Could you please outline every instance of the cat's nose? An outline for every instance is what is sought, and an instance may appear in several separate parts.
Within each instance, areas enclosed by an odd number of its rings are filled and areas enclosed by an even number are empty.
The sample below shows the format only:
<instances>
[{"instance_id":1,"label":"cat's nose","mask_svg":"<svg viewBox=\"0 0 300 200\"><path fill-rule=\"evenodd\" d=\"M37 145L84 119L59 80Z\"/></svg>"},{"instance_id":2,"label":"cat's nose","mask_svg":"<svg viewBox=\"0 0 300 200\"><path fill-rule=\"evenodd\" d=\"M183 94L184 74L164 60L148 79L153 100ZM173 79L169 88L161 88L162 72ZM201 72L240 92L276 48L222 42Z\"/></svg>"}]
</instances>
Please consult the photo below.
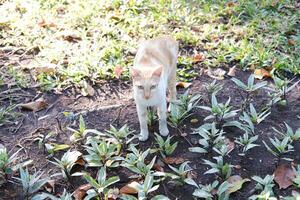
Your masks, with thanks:
<instances>
[{"instance_id":1,"label":"cat's nose","mask_svg":"<svg viewBox=\"0 0 300 200\"><path fill-rule=\"evenodd\" d=\"M145 95L144 98L148 100L150 97L150 95Z\"/></svg>"}]
</instances>

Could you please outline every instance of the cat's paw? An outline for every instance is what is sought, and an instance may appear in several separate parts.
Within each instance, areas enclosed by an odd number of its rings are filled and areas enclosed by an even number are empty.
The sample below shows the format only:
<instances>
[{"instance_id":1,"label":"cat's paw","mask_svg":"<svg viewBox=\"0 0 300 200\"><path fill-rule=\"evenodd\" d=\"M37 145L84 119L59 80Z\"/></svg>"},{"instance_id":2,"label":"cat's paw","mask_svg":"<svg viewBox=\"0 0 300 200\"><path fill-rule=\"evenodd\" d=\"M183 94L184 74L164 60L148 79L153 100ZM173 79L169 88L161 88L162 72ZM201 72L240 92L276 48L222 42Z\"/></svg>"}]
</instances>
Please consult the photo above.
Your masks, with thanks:
<instances>
[{"instance_id":1,"label":"cat's paw","mask_svg":"<svg viewBox=\"0 0 300 200\"><path fill-rule=\"evenodd\" d=\"M138 136L139 141L146 141L148 138L148 134L142 133L140 133L139 138Z\"/></svg>"},{"instance_id":2,"label":"cat's paw","mask_svg":"<svg viewBox=\"0 0 300 200\"><path fill-rule=\"evenodd\" d=\"M167 126L163 126L165 127L160 127L159 130L161 136L167 136L169 134L169 130L168 130Z\"/></svg>"}]
</instances>

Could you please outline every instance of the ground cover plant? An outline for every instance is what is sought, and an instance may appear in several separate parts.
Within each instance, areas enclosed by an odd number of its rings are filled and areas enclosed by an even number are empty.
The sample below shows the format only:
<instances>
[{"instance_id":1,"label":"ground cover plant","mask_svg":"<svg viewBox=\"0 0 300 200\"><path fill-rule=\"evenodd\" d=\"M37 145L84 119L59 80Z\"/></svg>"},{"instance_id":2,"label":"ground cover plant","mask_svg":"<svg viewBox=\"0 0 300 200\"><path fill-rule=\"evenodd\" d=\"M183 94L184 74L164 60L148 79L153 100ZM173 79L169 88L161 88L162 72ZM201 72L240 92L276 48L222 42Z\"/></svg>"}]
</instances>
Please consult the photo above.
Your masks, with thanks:
<instances>
[{"instance_id":1,"label":"ground cover plant","mask_svg":"<svg viewBox=\"0 0 300 200\"><path fill-rule=\"evenodd\" d=\"M157 1L112 0L95 1L43 0L5 0L0 2L0 194L3 199L102 199L106 200L121 199L150 199L154 200L177 199L217 199L221 200L262 199L298 199L300 191L300 152L300 86L299 81L300 67L300 3L292 0L184 1L161 0ZM138 119L131 93L131 82L128 69L131 65L139 42L163 34L170 34L180 42L178 62L178 102L170 102L170 111L168 115L170 137L161 137L158 133L158 117L155 110L149 108L148 119L150 138L145 142L139 142L136 135L139 131Z\"/></svg>"}]
</instances>

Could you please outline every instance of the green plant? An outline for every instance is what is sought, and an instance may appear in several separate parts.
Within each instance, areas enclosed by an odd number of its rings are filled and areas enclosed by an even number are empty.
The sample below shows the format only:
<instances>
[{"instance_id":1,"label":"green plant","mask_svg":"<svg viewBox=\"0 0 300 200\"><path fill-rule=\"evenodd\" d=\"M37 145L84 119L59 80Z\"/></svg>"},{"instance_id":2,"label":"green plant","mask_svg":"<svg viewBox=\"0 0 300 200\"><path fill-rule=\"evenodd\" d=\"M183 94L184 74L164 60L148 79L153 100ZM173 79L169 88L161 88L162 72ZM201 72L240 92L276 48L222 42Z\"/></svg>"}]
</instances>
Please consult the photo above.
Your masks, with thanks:
<instances>
[{"instance_id":1,"label":"green plant","mask_svg":"<svg viewBox=\"0 0 300 200\"><path fill-rule=\"evenodd\" d=\"M62 173L58 173L61 174L65 179L70 180L72 173L71 175L71 171L73 167L78 159L82 154L78 151L75 150L73 151L68 150L62 157L61 160L54 158L55 161L48 161L51 163L55 165L60 168L61 172Z\"/></svg>"},{"instance_id":2,"label":"green plant","mask_svg":"<svg viewBox=\"0 0 300 200\"><path fill-rule=\"evenodd\" d=\"M300 188L300 165L297 165L297 168L294 168L293 166L293 170L295 174L295 178L292 180L294 185L298 188Z\"/></svg>"},{"instance_id":3,"label":"green plant","mask_svg":"<svg viewBox=\"0 0 300 200\"><path fill-rule=\"evenodd\" d=\"M100 141L100 144L97 143L96 140L90 140L90 145L92 146L85 146L85 149L88 153L88 155L85 155L84 158L87 162L90 167L98 167L103 166L110 167L114 167L118 166L118 165L117 161L116 163L117 157L120 153L120 149L121 147L119 143L117 144L109 142L111 141L106 141L104 140Z\"/></svg>"},{"instance_id":4,"label":"green plant","mask_svg":"<svg viewBox=\"0 0 300 200\"><path fill-rule=\"evenodd\" d=\"M217 156L219 157L213 157L216 161L216 163L214 163L208 160L203 159L204 163L205 164L210 166L212 168L210 169L203 174L212 174L216 173L220 174L220 175L223 179L227 179L231 174L232 168L233 166L227 163L224 163L224 161L222 156Z\"/></svg>"},{"instance_id":5,"label":"green plant","mask_svg":"<svg viewBox=\"0 0 300 200\"><path fill-rule=\"evenodd\" d=\"M145 150L147 151L141 152L138 150L132 145L128 148L131 152L126 155L126 158L121 158L123 161L121 165L136 173L140 175L145 176L150 172L155 162L156 158L157 157L153 157L153 158L149 164L146 164L146 158L149 154L150 153L150 149Z\"/></svg>"},{"instance_id":6,"label":"green plant","mask_svg":"<svg viewBox=\"0 0 300 200\"><path fill-rule=\"evenodd\" d=\"M53 195L46 193L41 193L36 195L31 199L34 200L42 200L46 199L57 200L73 200L72 195L73 194L68 193L64 188L63 194L60 195L60 197L57 197Z\"/></svg>"},{"instance_id":7,"label":"green plant","mask_svg":"<svg viewBox=\"0 0 300 200\"><path fill-rule=\"evenodd\" d=\"M300 193L298 193L298 192L293 190L292 192L292 196L284 197L283 200L298 200L300 197Z\"/></svg>"},{"instance_id":8,"label":"green plant","mask_svg":"<svg viewBox=\"0 0 300 200\"><path fill-rule=\"evenodd\" d=\"M147 109L147 123L149 126L153 126L155 121L157 120L156 110L154 108L150 107L148 108Z\"/></svg>"},{"instance_id":9,"label":"green plant","mask_svg":"<svg viewBox=\"0 0 300 200\"><path fill-rule=\"evenodd\" d=\"M265 118L271 114L271 112L269 112L269 109L267 109L264 111L260 113L257 113L257 112L254 107L252 103L250 103L250 113L249 111L250 117L252 122L258 124L262 122Z\"/></svg>"},{"instance_id":10,"label":"green plant","mask_svg":"<svg viewBox=\"0 0 300 200\"><path fill-rule=\"evenodd\" d=\"M114 184L120 180L118 176L114 176L107 179L106 169L105 167L101 167L97 175L97 179L93 179L90 175L86 174L83 175L83 176L86 180L93 188L87 191L87 196L84 198L87 200L92 199L96 197L100 197L101 199L108 200L108 195L110 191L108 187Z\"/></svg>"},{"instance_id":11,"label":"green plant","mask_svg":"<svg viewBox=\"0 0 300 200\"><path fill-rule=\"evenodd\" d=\"M258 176L253 176L252 179L257 182L255 189L261 191L260 194L256 195L252 195L249 199L254 200L258 199L261 200L265 200L265 199L270 200L274 200L278 199L274 197L273 187L275 186L273 180L274 180L274 176L268 175L264 178L262 178Z\"/></svg>"},{"instance_id":12,"label":"green plant","mask_svg":"<svg viewBox=\"0 0 300 200\"><path fill-rule=\"evenodd\" d=\"M16 107L12 105L5 107L0 107L0 126L1 126L7 123L13 123L12 120L13 119L20 114L17 113L12 110Z\"/></svg>"},{"instance_id":13,"label":"green plant","mask_svg":"<svg viewBox=\"0 0 300 200\"><path fill-rule=\"evenodd\" d=\"M216 125L214 122L210 124L206 124L202 125L198 128L193 131L193 134L198 134L202 137L200 138L198 143L202 146L198 147L191 147L190 146L189 151L199 153L205 153L210 152L213 148L213 147L224 143L225 136L224 138L223 133L224 133L222 129L218 129L217 130Z\"/></svg>"},{"instance_id":14,"label":"green plant","mask_svg":"<svg viewBox=\"0 0 300 200\"><path fill-rule=\"evenodd\" d=\"M173 127L177 128L180 123L185 119L191 115L192 114L188 114L192 111L191 110L195 108L200 100L201 100L201 96L199 95L189 95L189 91L187 91L182 95L180 96L177 102L171 102L170 109L169 121Z\"/></svg>"},{"instance_id":15,"label":"green plant","mask_svg":"<svg viewBox=\"0 0 300 200\"><path fill-rule=\"evenodd\" d=\"M178 167L180 168L176 168L170 165L169 164L170 169L176 174L174 174L171 176L173 180L176 184L182 185L186 182L185 181L188 177L188 172L192 170L192 168L188 165L189 161L187 161L183 163Z\"/></svg>"},{"instance_id":16,"label":"green plant","mask_svg":"<svg viewBox=\"0 0 300 200\"><path fill-rule=\"evenodd\" d=\"M248 132L246 132L243 134L244 135L239 137L234 141L239 144L243 147L242 152L243 153L239 153L239 155L244 156L245 156L247 151L257 146L260 146L256 144L253 143L258 139L258 135L254 136L249 136Z\"/></svg>"},{"instance_id":17,"label":"green plant","mask_svg":"<svg viewBox=\"0 0 300 200\"><path fill-rule=\"evenodd\" d=\"M231 150L227 147L229 146L223 143L222 144L220 143L218 144L213 147L213 150L221 156L223 157L227 156L230 151L228 150Z\"/></svg>"},{"instance_id":18,"label":"green plant","mask_svg":"<svg viewBox=\"0 0 300 200\"><path fill-rule=\"evenodd\" d=\"M40 190L43 185L49 181L49 178L45 178L41 179L41 176L44 174L41 172L35 172L34 174L30 174L27 169L25 170L24 171L21 167L20 169L20 178L15 178L17 179L21 182L23 189L24 195L24 199L28 200L32 198L34 198L34 194Z\"/></svg>"},{"instance_id":19,"label":"green plant","mask_svg":"<svg viewBox=\"0 0 300 200\"><path fill-rule=\"evenodd\" d=\"M54 142L55 140L56 139L52 137L57 135L56 134L55 132L49 132L49 133L45 135L44 134L40 134L33 140L38 142L38 145L39 149L42 149L52 155L58 151L64 150L69 148L71 147L67 144L58 144Z\"/></svg>"},{"instance_id":20,"label":"green plant","mask_svg":"<svg viewBox=\"0 0 300 200\"><path fill-rule=\"evenodd\" d=\"M244 91L246 92L246 97L242 96L243 97L242 110L244 110L248 105L249 104L252 97L254 93L255 92L260 89L266 86L267 85L267 81L263 81L255 84L254 81L254 76L251 74L248 79L247 84L243 83L243 82L236 78L232 78L231 80L239 87Z\"/></svg>"},{"instance_id":21,"label":"green plant","mask_svg":"<svg viewBox=\"0 0 300 200\"><path fill-rule=\"evenodd\" d=\"M296 141L300 139L300 128L299 128L294 132L292 128L286 123L285 124L286 128L286 132L284 132L280 131L273 127L272 127L274 131L275 131L280 134L284 137L289 137L291 139L291 143L292 142Z\"/></svg>"},{"instance_id":22,"label":"green plant","mask_svg":"<svg viewBox=\"0 0 300 200\"><path fill-rule=\"evenodd\" d=\"M178 142L176 142L172 144L171 143L171 139L173 137L168 136L166 140L164 140L161 136L156 133L155 134L155 140L158 146L158 151L160 151L160 152L163 157L168 156L170 156L175 150L177 146Z\"/></svg>"},{"instance_id":23,"label":"green plant","mask_svg":"<svg viewBox=\"0 0 300 200\"><path fill-rule=\"evenodd\" d=\"M274 139L271 138L269 139L273 146L273 149L268 146L264 140L263 142L268 151L278 158L280 159L281 158L287 160L293 160L289 158L282 158L283 154L290 152L294 150L293 146L290 143L290 138L288 137L286 137L281 140L275 137Z\"/></svg>"},{"instance_id":24,"label":"green plant","mask_svg":"<svg viewBox=\"0 0 300 200\"><path fill-rule=\"evenodd\" d=\"M218 103L217 99L214 93L212 94L211 103L211 107L205 106L197 106L200 108L209 111L211 114L204 119L205 121L211 119L213 119L216 124L219 125L223 125L225 121L226 120L235 116L236 116L238 110L230 110L233 108L229 105L230 103L230 97L225 104L221 103Z\"/></svg>"},{"instance_id":25,"label":"green plant","mask_svg":"<svg viewBox=\"0 0 300 200\"><path fill-rule=\"evenodd\" d=\"M67 127L69 130L73 132L73 133L70 138L71 143L72 142L76 142L80 141L84 139L87 133L86 128L85 122L82 116L83 115L80 115L79 120L79 129L77 130L73 129L69 127Z\"/></svg>"},{"instance_id":26,"label":"green plant","mask_svg":"<svg viewBox=\"0 0 300 200\"><path fill-rule=\"evenodd\" d=\"M219 183L216 179L213 183L205 185L198 184L194 181L191 179L187 179L185 182L190 185L192 185L196 187L195 191L193 192L193 196L204 199L208 200L212 200L216 199L221 200L229 200L229 193L226 191L229 189L230 185L227 181L225 181L219 185Z\"/></svg>"},{"instance_id":27,"label":"green plant","mask_svg":"<svg viewBox=\"0 0 300 200\"><path fill-rule=\"evenodd\" d=\"M143 184L141 184L135 181L130 183L129 186L137 191L138 191L138 198L133 197L135 196L127 195L123 195L122 194L121 199L126 200L144 200L149 199L148 194L152 192L153 192L159 188L159 185L154 185L154 180L155 182L153 175L150 174L152 173L148 173L146 176L144 181ZM151 200L168 200L170 199L163 195L157 195L153 197L152 196Z\"/></svg>"},{"instance_id":28,"label":"green plant","mask_svg":"<svg viewBox=\"0 0 300 200\"><path fill-rule=\"evenodd\" d=\"M128 124L124 124L120 129L115 128L113 125L110 125L110 129L105 132L110 136L114 138L121 144L125 143L128 144L134 139L135 139L135 136L133 135L134 131L131 131L127 125Z\"/></svg>"},{"instance_id":29,"label":"green plant","mask_svg":"<svg viewBox=\"0 0 300 200\"><path fill-rule=\"evenodd\" d=\"M20 149L11 155L9 151L8 153L6 148L2 146L1 148L0 146L0 185L1 185L6 182L9 176L10 175L14 172L18 170L18 169L27 165L31 163L32 161L33 160L29 160L22 163L18 163L17 160L19 159L18 154L22 149Z\"/></svg>"},{"instance_id":30,"label":"green plant","mask_svg":"<svg viewBox=\"0 0 300 200\"><path fill-rule=\"evenodd\" d=\"M209 99L211 99L211 96L213 93L216 94L221 90L223 89L223 84L217 83L215 79L211 82L207 83L204 84L204 86L209 95Z\"/></svg>"},{"instance_id":31,"label":"green plant","mask_svg":"<svg viewBox=\"0 0 300 200\"><path fill-rule=\"evenodd\" d=\"M288 78L280 79L279 77L275 76L273 76L273 78L275 86L274 88L269 88L270 91L271 89L271 93L269 93L271 100L268 105L271 106L272 106L277 103L278 103L281 105L286 105L287 103L287 93L291 91L293 88L297 86L300 81L295 82L293 85L289 86L289 84L293 81L291 80L286 79Z\"/></svg>"}]
</instances>

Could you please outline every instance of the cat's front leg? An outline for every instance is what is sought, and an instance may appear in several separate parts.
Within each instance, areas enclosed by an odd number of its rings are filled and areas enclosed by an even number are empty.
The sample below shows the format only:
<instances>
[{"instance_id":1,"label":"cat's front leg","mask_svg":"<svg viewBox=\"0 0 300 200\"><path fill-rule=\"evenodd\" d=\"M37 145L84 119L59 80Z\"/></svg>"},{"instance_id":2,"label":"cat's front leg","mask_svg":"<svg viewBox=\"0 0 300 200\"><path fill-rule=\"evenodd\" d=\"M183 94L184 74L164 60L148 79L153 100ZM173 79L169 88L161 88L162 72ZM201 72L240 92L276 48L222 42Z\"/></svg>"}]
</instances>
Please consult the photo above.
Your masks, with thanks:
<instances>
[{"instance_id":1,"label":"cat's front leg","mask_svg":"<svg viewBox=\"0 0 300 200\"><path fill-rule=\"evenodd\" d=\"M146 141L148 139L149 133L147 123L147 107L137 104L136 106L137 108L138 118L139 118L140 130L139 140L142 141Z\"/></svg>"},{"instance_id":2,"label":"cat's front leg","mask_svg":"<svg viewBox=\"0 0 300 200\"><path fill-rule=\"evenodd\" d=\"M167 125L167 106L166 101L163 101L159 106L158 104L158 108L159 124L159 129L160 135L165 136L166 136L170 133L169 132Z\"/></svg>"}]
</instances>

